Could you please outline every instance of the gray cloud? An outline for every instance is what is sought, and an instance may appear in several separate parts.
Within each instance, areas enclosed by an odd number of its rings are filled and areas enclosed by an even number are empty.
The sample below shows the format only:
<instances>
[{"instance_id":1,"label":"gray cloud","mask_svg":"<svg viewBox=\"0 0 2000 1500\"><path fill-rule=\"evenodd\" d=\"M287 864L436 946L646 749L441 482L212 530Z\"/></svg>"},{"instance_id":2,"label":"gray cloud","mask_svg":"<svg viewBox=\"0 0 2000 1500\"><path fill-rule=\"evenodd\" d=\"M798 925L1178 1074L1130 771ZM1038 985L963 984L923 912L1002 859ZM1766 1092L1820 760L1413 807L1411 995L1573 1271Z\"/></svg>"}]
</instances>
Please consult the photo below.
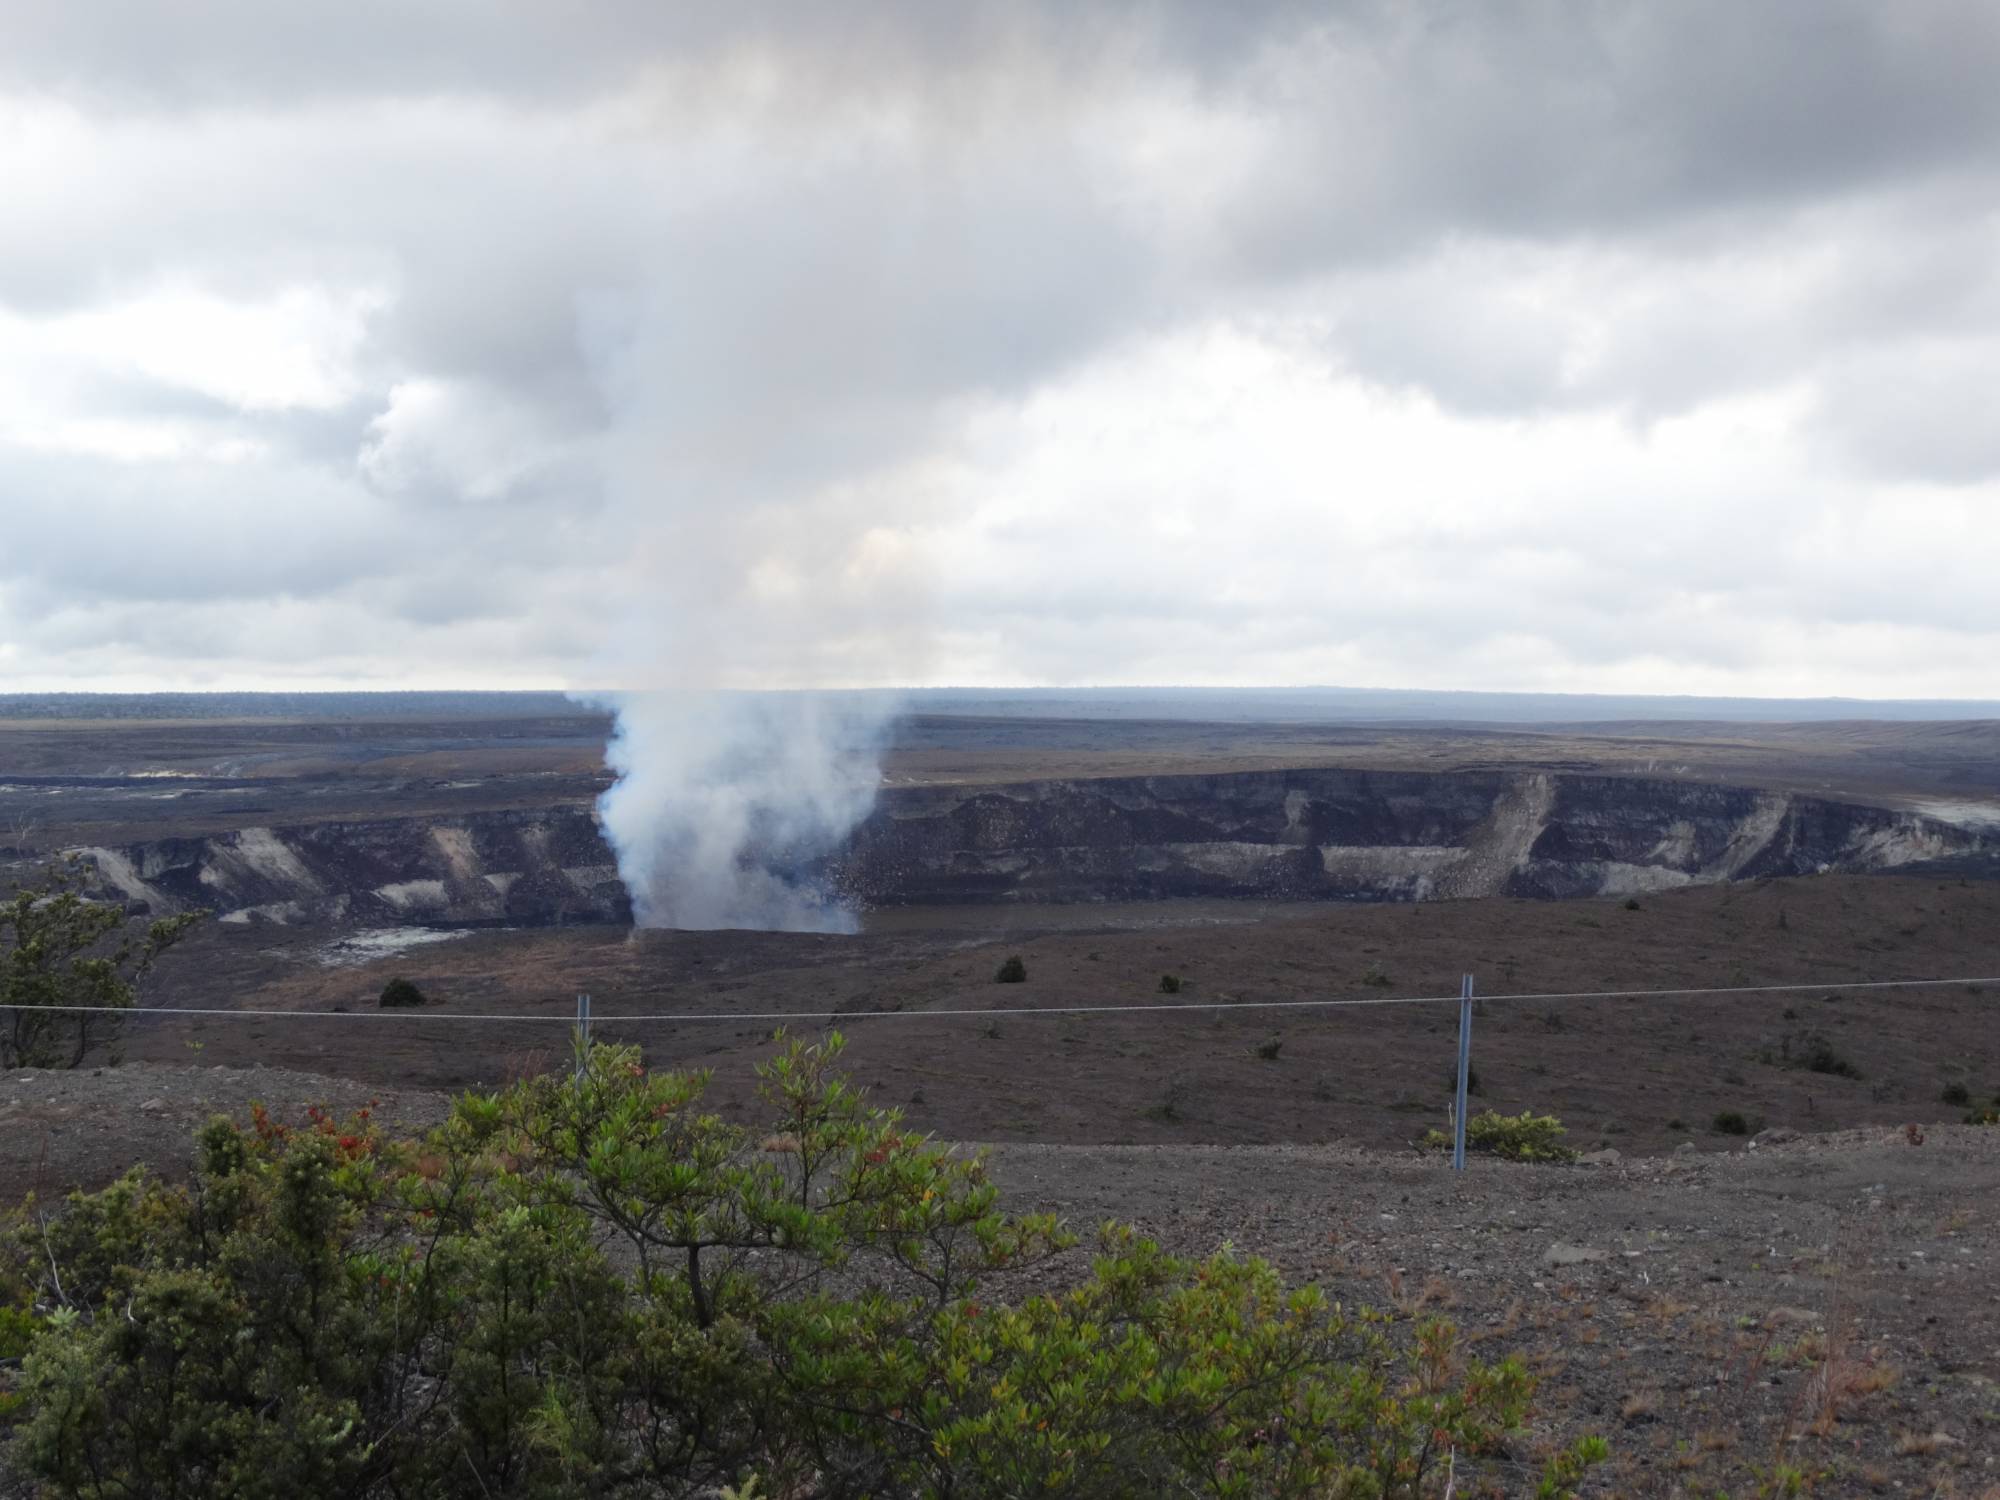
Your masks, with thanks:
<instances>
[{"instance_id":1,"label":"gray cloud","mask_svg":"<svg viewBox=\"0 0 2000 1500\"><path fill-rule=\"evenodd\" d=\"M1621 671L1763 688L1786 681L1814 624L1954 633L1970 662L2000 623L1959 572L2000 552L1994 523L1976 523L1945 561L1875 547L1869 571L1810 539L1882 536L1913 486L1989 500L2000 460L1980 395L2000 372L2000 14L1979 2L1221 6L1194 3L550 6L315 4L0 6L0 183L16 233L1 237L0 442L0 675L54 679L108 671L393 676L418 640L438 673L672 686L734 681L1323 676L1614 686ZM1872 652L1829 635L1808 670L1834 689L1842 652L1884 682ZM198 309L132 326L133 310L197 297ZM207 344L209 304L246 310ZM1267 353L1228 373L1243 339Z\"/></svg>"}]
</instances>

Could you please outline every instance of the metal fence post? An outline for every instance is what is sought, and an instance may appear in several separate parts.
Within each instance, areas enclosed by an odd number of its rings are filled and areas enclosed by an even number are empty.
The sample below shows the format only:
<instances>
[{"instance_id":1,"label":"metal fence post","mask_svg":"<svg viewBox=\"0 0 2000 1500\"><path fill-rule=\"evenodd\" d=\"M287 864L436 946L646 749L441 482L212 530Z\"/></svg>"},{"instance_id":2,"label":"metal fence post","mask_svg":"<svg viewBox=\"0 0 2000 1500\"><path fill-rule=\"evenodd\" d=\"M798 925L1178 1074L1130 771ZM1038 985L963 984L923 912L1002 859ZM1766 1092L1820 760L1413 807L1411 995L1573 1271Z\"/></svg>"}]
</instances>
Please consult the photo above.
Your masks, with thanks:
<instances>
[{"instance_id":1,"label":"metal fence post","mask_svg":"<svg viewBox=\"0 0 2000 1500\"><path fill-rule=\"evenodd\" d=\"M576 1043L575 1083L580 1088L583 1082L586 1069L589 1043L590 1009L590 996L586 993L578 993L576 1001Z\"/></svg>"},{"instance_id":2,"label":"metal fence post","mask_svg":"<svg viewBox=\"0 0 2000 1500\"><path fill-rule=\"evenodd\" d=\"M1460 1004L1459 1034L1454 1125L1453 1170L1463 1172L1465 1163L1470 1047L1473 1007L1474 977L1468 974L1462 976Z\"/></svg>"}]
</instances>

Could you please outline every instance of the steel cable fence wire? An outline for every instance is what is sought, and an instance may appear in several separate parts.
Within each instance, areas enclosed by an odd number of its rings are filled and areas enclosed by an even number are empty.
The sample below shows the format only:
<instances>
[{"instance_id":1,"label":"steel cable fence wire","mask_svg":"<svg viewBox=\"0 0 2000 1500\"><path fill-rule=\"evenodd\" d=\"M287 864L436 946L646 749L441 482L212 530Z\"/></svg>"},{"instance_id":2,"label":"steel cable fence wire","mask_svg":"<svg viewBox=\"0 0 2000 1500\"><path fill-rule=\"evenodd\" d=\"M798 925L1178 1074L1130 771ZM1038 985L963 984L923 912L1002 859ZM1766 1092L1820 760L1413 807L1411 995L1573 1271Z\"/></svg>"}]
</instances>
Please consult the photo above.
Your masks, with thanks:
<instances>
[{"instance_id":1,"label":"steel cable fence wire","mask_svg":"<svg viewBox=\"0 0 2000 1500\"><path fill-rule=\"evenodd\" d=\"M931 1020L1137 1014L1194 1014L1375 1008L1459 1003L1459 994L1350 997L1296 1000L1156 1002L1078 1005L932 1008L903 1010L843 1010L593 1013L594 1021L614 1025L873 1020ZM1644 989L1491 993L1476 997L1483 1003L1631 1000L1868 991L2000 985L2000 975L1863 981L1818 981L1746 986L1686 986ZM115 1011L125 1017L177 1017L252 1020L339 1019L399 1023L444 1022L576 1025L573 1009L558 1013L453 1012L440 1009L273 1010L218 1007L140 1007ZM0 1013L30 1011L47 1014L104 1013L106 1007L37 1004L0 1004Z\"/></svg>"}]
</instances>

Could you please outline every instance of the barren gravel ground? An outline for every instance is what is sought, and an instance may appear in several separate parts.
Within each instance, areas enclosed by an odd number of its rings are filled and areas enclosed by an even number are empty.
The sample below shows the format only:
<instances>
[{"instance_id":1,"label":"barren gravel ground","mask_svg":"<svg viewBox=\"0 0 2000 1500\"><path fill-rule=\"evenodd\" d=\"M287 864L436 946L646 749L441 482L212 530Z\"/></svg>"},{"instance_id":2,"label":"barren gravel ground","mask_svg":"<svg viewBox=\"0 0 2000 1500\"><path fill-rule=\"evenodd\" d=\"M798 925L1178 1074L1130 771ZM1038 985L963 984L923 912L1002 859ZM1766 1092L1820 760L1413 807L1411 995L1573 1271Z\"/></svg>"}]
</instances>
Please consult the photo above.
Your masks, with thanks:
<instances>
[{"instance_id":1,"label":"barren gravel ground","mask_svg":"<svg viewBox=\"0 0 2000 1500\"><path fill-rule=\"evenodd\" d=\"M1317 1280L1341 1301L1452 1318L1477 1358L1518 1351L1543 1375L1540 1412L1517 1453L1480 1476L1494 1494L1527 1493L1533 1457L1549 1443L1592 1430L1608 1437L1616 1457L1589 1494L1662 1496L1754 1493L1754 1469L1784 1458L1818 1475L1816 1493L2000 1497L2000 1261L1993 1234L2000 1175L2000 1130L1932 1126L1917 1145L1903 1131L1877 1128L1761 1143L1753 1149L1529 1168L1479 1160L1461 1177L1434 1159L1342 1145L1190 1146L999 1146L992 1153L996 1178L1014 1206L1054 1208L1082 1231L1109 1217L1130 1220L1177 1251L1202 1255L1225 1243L1272 1259L1295 1280ZM316 1101L344 1110L372 1100L391 1127L419 1128L442 1115L444 1096L281 1070L129 1067L98 1072L0 1075L0 1196L104 1182L137 1160L171 1173L185 1169L190 1128L215 1110L242 1111L255 1098L289 1115Z\"/></svg>"},{"instance_id":2,"label":"barren gravel ground","mask_svg":"<svg viewBox=\"0 0 2000 1500\"><path fill-rule=\"evenodd\" d=\"M1475 1161L1461 1178L1439 1160L1330 1146L997 1148L996 1174L1014 1200L1054 1208L1078 1226L1106 1216L1128 1219L1168 1245L1197 1254L1223 1241L1273 1260L1294 1280L1321 1282L1339 1300L1451 1317L1479 1358L1519 1351L1543 1377L1537 1442L1597 1431L1613 1443L1614 1462L1591 1493L1660 1496L1754 1493L1753 1471L1783 1459L1818 1475L1816 1494L2000 1495L2000 1256L1992 1233L2000 1167L2000 1130L1955 1126L1930 1129L1918 1146L1901 1130L1848 1131L1736 1151L1562 1167ZM1498 1492L1526 1493L1518 1475Z\"/></svg>"}]
</instances>

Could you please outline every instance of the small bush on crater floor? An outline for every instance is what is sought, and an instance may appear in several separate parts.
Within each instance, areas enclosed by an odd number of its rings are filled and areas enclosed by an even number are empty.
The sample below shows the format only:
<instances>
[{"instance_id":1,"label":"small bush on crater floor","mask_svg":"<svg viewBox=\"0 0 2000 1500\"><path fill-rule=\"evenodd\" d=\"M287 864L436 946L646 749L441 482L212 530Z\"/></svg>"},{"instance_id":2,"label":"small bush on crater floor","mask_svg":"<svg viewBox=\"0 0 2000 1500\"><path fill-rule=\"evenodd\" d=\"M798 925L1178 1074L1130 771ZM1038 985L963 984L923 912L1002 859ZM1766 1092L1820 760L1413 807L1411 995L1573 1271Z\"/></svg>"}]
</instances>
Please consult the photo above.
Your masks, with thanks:
<instances>
[{"instance_id":1,"label":"small bush on crater floor","mask_svg":"<svg viewBox=\"0 0 2000 1500\"><path fill-rule=\"evenodd\" d=\"M390 1008L422 1007L430 1002L416 984L405 978L398 977L390 980L382 991L379 1000L380 1008Z\"/></svg>"},{"instance_id":2,"label":"small bush on crater floor","mask_svg":"<svg viewBox=\"0 0 2000 1500\"><path fill-rule=\"evenodd\" d=\"M1863 1075L1854 1063L1836 1050L1829 1039L1814 1032L1801 1039L1800 1065L1812 1072L1855 1079Z\"/></svg>"},{"instance_id":3,"label":"small bush on crater floor","mask_svg":"<svg viewBox=\"0 0 2000 1500\"><path fill-rule=\"evenodd\" d=\"M1749 1122L1741 1112L1730 1110L1718 1112L1714 1117L1712 1127L1715 1132L1730 1135L1741 1136L1749 1134Z\"/></svg>"},{"instance_id":4,"label":"small bush on crater floor","mask_svg":"<svg viewBox=\"0 0 2000 1500\"><path fill-rule=\"evenodd\" d=\"M1027 979L1027 971L1023 959L1018 955L1011 955L1001 964L995 974L995 981L1001 983L1020 983Z\"/></svg>"},{"instance_id":5,"label":"small bush on crater floor","mask_svg":"<svg viewBox=\"0 0 2000 1500\"><path fill-rule=\"evenodd\" d=\"M1189 1081L1184 1075L1174 1074L1169 1077L1164 1087L1160 1103L1153 1112L1160 1119L1169 1123L1178 1123L1186 1118L1193 1091Z\"/></svg>"},{"instance_id":6,"label":"small bush on crater floor","mask_svg":"<svg viewBox=\"0 0 2000 1500\"><path fill-rule=\"evenodd\" d=\"M1948 1105L1963 1107L1970 1104L1970 1091L1964 1083L1955 1082L1945 1086L1940 1095L1941 1101Z\"/></svg>"},{"instance_id":7,"label":"small bush on crater floor","mask_svg":"<svg viewBox=\"0 0 2000 1500\"><path fill-rule=\"evenodd\" d=\"M1362 983L1376 987L1389 987L1392 983L1391 978L1379 962L1373 962L1368 967L1363 976Z\"/></svg>"},{"instance_id":8,"label":"small bush on crater floor","mask_svg":"<svg viewBox=\"0 0 2000 1500\"><path fill-rule=\"evenodd\" d=\"M1283 1046L1283 1037L1274 1035L1258 1043L1255 1048L1256 1055L1266 1061L1274 1061L1278 1059Z\"/></svg>"},{"instance_id":9,"label":"small bush on crater floor","mask_svg":"<svg viewBox=\"0 0 2000 1500\"><path fill-rule=\"evenodd\" d=\"M1161 974L1159 985L1159 992L1166 994L1177 994L1182 991L1184 982L1180 976L1170 973Z\"/></svg>"},{"instance_id":10,"label":"small bush on crater floor","mask_svg":"<svg viewBox=\"0 0 2000 1500\"><path fill-rule=\"evenodd\" d=\"M1574 1159L1577 1153L1561 1143L1566 1131L1557 1116L1535 1116L1531 1110L1512 1117L1488 1109L1467 1120L1466 1141L1467 1151L1491 1154L1510 1160L1529 1162L1565 1161ZM1445 1131L1431 1130L1419 1141L1421 1150L1451 1150L1452 1139Z\"/></svg>"}]
</instances>

